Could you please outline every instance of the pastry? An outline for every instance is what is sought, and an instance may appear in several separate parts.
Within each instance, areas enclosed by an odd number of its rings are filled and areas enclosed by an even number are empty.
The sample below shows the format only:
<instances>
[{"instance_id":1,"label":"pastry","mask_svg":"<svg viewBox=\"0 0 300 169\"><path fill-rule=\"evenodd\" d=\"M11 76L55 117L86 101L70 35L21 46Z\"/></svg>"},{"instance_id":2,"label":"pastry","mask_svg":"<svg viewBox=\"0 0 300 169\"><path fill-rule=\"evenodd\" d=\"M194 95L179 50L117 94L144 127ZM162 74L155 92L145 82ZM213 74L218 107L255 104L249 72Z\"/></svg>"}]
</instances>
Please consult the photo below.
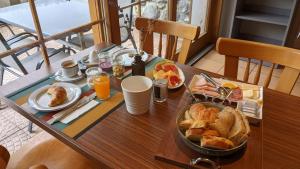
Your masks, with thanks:
<instances>
[{"instance_id":1,"label":"pastry","mask_svg":"<svg viewBox=\"0 0 300 169\"><path fill-rule=\"evenodd\" d=\"M207 121L205 122L211 123L215 121L217 117L217 114L221 111L217 108L213 107L209 107L209 108L204 109L199 112L198 120Z\"/></svg>"},{"instance_id":2,"label":"pastry","mask_svg":"<svg viewBox=\"0 0 300 169\"><path fill-rule=\"evenodd\" d=\"M233 125L235 119L233 113L231 112L236 111L233 108L229 107L225 107L218 115L216 120L215 121L215 122L210 124L211 128L212 128L218 131L222 137L227 138L228 135Z\"/></svg>"},{"instance_id":3,"label":"pastry","mask_svg":"<svg viewBox=\"0 0 300 169\"><path fill-rule=\"evenodd\" d=\"M197 120L199 119L200 112L206 109L206 108L203 104L199 103L195 103L197 104L193 104L190 108L189 110L189 114L192 119Z\"/></svg>"},{"instance_id":4,"label":"pastry","mask_svg":"<svg viewBox=\"0 0 300 169\"><path fill-rule=\"evenodd\" d=\"M210 136L203 136L201 140L201 145L202 147L218 149L229 149L233 147L234 146L233 142L228 139L222 137Z\"/></svg>"},{"instance_id":5,"label":"pastry","mask_svg":"<svg viewBox=\"0 0 300 169\"><path fill-rule=\"evenodd\" d=\"M199 142L202 137L202 135L205 131L205 129L203 128L191 128L185 131L187 132L185 134L186 138L192 141Z\"/></svg>"},{"instance_id":6,"label":"pastry","mask_svg":"<svg viewBox=\"0 0 300 169\"><path fill-rule=\"evenodd\" d=\"M235 145L239 145L243 139L247 134L247 129L244 122L243 118L240 112L238 111L233 111L234 117L235 120L233 125L228 135L228 139L230 139Z\"/></svg>"},{"instance_id":7,"label":"pastry","mask_svg":"<svg viewBox=\"0 0 300 169\"><path fill-rule=\"evenodd\" d=\"M54 107L62 104L66 101L67 97L67 93L65 89L63 87L57 86L52 86L54 87L50 87L47 91L48 94L51 95L51 99L49 103L48 104L49 107Z\"/></svg>"},{"instance_id":8,"label":"pastry","mask_svg":"<svg viewBox=\"0 0 300 169\"><path fill-rule=\"evenodd\" d=\"M192 119L186 119L188 120L184 120L179 123L179 125L180 129L185 130L189 129L192 125L194 122Z\"/></svg>"},{"instance_id":9,"label":"pastry","mask_svg":"<svg viewBox=\"0 0 300 169\"><path fill-rule=\"evenodd\" d=\"M205 121L200 120L196 120L194 122L193 120L192 126L191 124L190 128L207 128L207 122Z\"/></svg>"},{"instance_id":10,"label":"pastry","mask_svg":"<svg viewBox=\"0 0 300 169\"><path fill-rule=\"evenodd\" d=\"M220 135L218 131L209 129L207 130L205 130L202 134L202 136L214 136L219 137Z\"/></svg>"}]
</instances>

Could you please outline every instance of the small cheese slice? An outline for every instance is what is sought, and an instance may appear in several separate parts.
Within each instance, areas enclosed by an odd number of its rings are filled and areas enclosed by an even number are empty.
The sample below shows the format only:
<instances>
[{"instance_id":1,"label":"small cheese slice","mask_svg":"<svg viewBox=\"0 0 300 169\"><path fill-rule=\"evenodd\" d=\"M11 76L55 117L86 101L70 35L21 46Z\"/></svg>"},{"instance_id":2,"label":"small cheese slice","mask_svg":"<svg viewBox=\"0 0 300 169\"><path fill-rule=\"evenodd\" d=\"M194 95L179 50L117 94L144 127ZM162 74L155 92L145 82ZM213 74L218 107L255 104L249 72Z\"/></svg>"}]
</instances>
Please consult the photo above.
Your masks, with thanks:
<instances>
[{"instance_id":1,"label":"small cheese slice","mask_svg":"<svg viewBox=\"0 0 300 169\"><path fill-rule=\"evenodd\" d=\"M254 94L253 91L254 90L243 90L243 97L246 98L252 98Z\"/></svg>"}]
</instances>

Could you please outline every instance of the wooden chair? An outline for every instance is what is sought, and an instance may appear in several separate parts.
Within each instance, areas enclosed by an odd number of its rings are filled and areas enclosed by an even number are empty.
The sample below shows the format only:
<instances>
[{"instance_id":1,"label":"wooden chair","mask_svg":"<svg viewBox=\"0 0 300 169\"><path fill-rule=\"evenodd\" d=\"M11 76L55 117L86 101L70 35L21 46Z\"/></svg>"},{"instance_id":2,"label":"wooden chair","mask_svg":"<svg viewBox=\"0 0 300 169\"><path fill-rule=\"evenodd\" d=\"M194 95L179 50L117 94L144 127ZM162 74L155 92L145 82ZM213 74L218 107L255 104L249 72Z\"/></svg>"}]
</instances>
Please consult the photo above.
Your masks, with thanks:
<instances>
[{"instance_id":1,"label":"wooden chair","mask_svg":"<svg viewBox=\"0 0 300 169\"><path fill-rule=\"evenodd\" d=\"M0 144L0 169L61 169L94 169L99 168L90 160L78 153L73 150L47 133L43 132L35 136L26 144L19 150L10 156L9 152L2 146Z\"/></svg>"},{"instance_id":2,"label":"wooden chair","mask_svg":"<svg viewBox=\"0 0 300 169\"><path fill-rule=\"evenodd\" d=\"M192 41L199 37L200 31L200 27L171 21L156 20L140 17L136 19L135 25L138 30L140 30L140 37L141 49L145 51L150 54L154 54L153 43L153 33L159 33L160 39L159 37L158 52L158 56L162 56L162 46L163 34L167 35L167 42L166 49L172 49L171 52L166 52L165 58L175 61L184 65L189 55L189 51ZM180 51L179 56L176 54L178 38L183 38L182 45ZM171 42L174 41L174 43Z\"/></svg>"},{"instance_id":3,"label":"wooden chair","mask_svg":"<svg viewBox=\"0 0 300 169\"><path fill-rule=\"evenodd\" d=\"M280 65L285 66L281 74L275 90L285 93L290 94L299 76L300 72L300 50L279 46L250 41L233 39L225 38L219 38L216 45L216 49L220 54L225 55L225 65L224 76L230 78L237 79L238 69L239 57L243 57L247 58L247 63L243 79L244 82L248 82L250 71L250 63L252 59L259 60L258 68L255 73L254 84L258 84L260 78L263 61L269 62L272 64L267 76L264 82L264 87L269 87L275 65L279 64Z\"/></svg>"}]
</instances>

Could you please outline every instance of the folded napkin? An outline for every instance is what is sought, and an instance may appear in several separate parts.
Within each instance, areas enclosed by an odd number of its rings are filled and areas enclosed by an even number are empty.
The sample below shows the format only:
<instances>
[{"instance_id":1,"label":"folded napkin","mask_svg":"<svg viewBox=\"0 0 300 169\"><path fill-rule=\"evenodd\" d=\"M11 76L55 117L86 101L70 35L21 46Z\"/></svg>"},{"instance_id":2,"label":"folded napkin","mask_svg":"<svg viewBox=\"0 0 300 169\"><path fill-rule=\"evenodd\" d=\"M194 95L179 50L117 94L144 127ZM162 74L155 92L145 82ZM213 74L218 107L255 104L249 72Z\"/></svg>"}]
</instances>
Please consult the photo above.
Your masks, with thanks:
<instances>
[{"instance_id":1,"label":"folded napkin","mask_svg":"<svg viewBox=\"0 0 300 169\"><path fill-rule=\"evenodd\" d=\"M89 111L93 108L99 104L99 102L94 100L91 101L85 105L76 110L67 116L60 120L62 123L67 124L71 122L84 114Z\"/></svg>"}]
</instances>

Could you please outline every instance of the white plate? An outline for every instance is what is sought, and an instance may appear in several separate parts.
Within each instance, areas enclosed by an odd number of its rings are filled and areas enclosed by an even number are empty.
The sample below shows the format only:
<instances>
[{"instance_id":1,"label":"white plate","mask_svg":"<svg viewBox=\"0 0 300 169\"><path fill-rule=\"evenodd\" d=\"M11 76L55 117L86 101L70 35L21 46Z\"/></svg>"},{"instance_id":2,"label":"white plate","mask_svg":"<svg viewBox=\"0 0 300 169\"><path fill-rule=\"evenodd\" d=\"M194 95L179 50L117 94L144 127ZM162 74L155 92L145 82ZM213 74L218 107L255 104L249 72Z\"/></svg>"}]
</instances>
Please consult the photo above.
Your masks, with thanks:
<instances>
[{"instance_id":1,"label":"white plate","mask_svg":"<svg viewBox=\"0 0 300 169\"><path fill-rule=\"evenodd\" d=\"M177 66L176 66L178 70L179 76L181 80L181 84L180 82L177 86L172 87L168 86L168 89L175 89L180 87L184 84L185 80L185 76L182 70Z\"/></svg>"},{"instance_id":2,"label":"white plate","mask_svg":"<svg viewBox=\"0 0 300 169\"><path fill-rule=\"evenodd\" d=\"M61 83L56 83L52 85L48 85L38 89L31 94L28 99L28 101L29 105L33 107L34 109L45 112L53 111L57 111L68 107L75 103L80 97L81 93L81 89L79 86L69 83L63 83L59 82ZM67 93L67 99L64 104L54 107L49 107L48 104L51 98L51 96L47 94L47 90L53 86L59 86L64 87Z\"/></svg>"},{"instance_id":3,"label":"white plate","mask_svg":"<svg viewBox=\"0 0 300 169\"><path fill-rule=\"evenodd\" d=\"M134 60L134 57L130 57L130 55L135 54L136 54L136 50L134 49L123 49L125 50L120 50L114 53L113 54L113 58L120 56L122 56L123 60L124 66L131 66ZM145 63L148 60L149 56L145 51L144 54L142 55L142 59Z\"/></svg>"},{"instance_id":4,"label":"white plate","mask_svg":"<svg viewBox=\"0 0 300 169\"><path fill-rule=\"evenodd\" d=\"M62 75L61 71L58 71L56 74L55 79L56 81L63 82L73 82L78 81L84 78L84 73L83 75L80 71L76 76L72 77L67 77Z\"/></svg>"}]
</instances>

